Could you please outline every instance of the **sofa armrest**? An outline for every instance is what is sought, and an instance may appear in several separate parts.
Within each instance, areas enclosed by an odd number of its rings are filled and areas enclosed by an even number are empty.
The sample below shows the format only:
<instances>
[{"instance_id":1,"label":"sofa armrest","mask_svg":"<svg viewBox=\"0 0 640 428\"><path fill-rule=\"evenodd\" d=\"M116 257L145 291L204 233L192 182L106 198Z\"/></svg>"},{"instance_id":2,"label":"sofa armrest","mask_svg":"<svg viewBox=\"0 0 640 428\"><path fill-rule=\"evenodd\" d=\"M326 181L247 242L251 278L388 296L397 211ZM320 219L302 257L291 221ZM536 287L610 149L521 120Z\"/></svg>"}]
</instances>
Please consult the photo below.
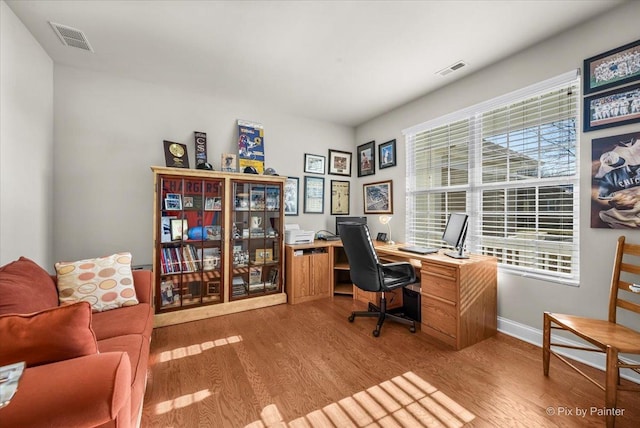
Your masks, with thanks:
<instances>
[{"instance_id":1,"label":"sofa armrest","mask_svg":"<svg viewBox=\"0 0 640 428\"><path fill-rule=\"evenodd\" d=\"M8 405L0 410L0 427L47 427L98 426L105 424L120 427L129 427L131 423L131 366L126 352L106 352L53 363L26 369L19 382L17 391Z\"/></svg>"},{"instance_id":2,"label":"sofa armrest","mask_svg":"<svg viewBox=\"0 0 640 428\"><path fill-rule=\"evenodd\" d=\"M134 286L136 291L137 300L141 303L152 303L153 287L153 275L152 271L148 270L134 270L133 273Z\"/></svg>"}]
</instances>

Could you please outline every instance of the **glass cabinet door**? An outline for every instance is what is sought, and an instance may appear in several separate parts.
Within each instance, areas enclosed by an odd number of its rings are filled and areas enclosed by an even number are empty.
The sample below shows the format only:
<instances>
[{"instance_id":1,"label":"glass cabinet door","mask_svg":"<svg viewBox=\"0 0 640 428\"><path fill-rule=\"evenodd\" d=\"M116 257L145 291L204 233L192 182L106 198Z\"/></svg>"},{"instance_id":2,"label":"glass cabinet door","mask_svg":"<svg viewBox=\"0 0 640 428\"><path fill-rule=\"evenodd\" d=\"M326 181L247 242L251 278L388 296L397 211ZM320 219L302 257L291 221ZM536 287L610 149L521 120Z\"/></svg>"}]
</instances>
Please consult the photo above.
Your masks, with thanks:
<instances>
[{"instance_id":1,"label":"glass cabinet door","mask_svg":"<svg viewBox=\"0 0 640 428\"><path fill-rule=\"evenodd\" d=\"M232 270L232 288L230 298L231 300L277 292L281 290L280 283L281 249L279 244L282 236L282 220L280 203L282 189L282 185L256 182L234 181L232 183L233 195L232 224L231 239L233 263Z\"/></svg>"},{"instance_id":2,"label":"glass cabinet door","mask_svg":"<svg viewBox=\"0 0 640 428\"><path fill-rule=\"evenodd\" d=\"M161 311L197 305L221 303L224 287L223 275L224 255L222 238L224 189L222 180L217 179L187 178L168 176L160 176L158 197L160 197L161 215L159 227L160 244L157 254L160 271L160 285L156 304Z\"/></svg>"}]
</instances>

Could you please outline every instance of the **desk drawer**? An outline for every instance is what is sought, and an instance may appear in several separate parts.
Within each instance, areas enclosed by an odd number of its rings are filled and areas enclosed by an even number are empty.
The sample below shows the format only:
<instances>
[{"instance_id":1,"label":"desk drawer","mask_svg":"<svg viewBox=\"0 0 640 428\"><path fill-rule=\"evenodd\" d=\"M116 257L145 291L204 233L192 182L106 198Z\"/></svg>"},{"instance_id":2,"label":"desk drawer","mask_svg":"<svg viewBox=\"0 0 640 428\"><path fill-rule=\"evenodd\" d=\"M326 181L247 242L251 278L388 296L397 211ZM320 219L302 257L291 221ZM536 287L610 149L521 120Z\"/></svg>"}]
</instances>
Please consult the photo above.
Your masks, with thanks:
<instances>
[{"instance_id":1,"label":"desk drawer","mask_svg":"<svg viewBox=\"0 0 640 428\"><path fill-rule=\"evenodd\" d=\"M447 266L435 263L423 263L421 271L421 275L430 275L439 277L443 279L452 281L457 282L458 271L457 267Z\"/></svg>"},{"instance_id":2,"label":"desk drawer","mask_svg":"<svg viewBox=\"0 0 640 428\"><path fill-rule=\"evenodd\" d=\"M428 297L423 294L422 297L422 309L421 313L422 323L441 333L453 338L457 337L457 309L455 303L451 303Z\"/></svg>"},{"instance_id":3,"label":"desk drawer","mask_svg":"<svg viewBox=\"0 0 640 428\"><path fill-rule=\"evenodd\" d=\"M442 298L452 302L457 302L457 286L455 281L444 279L442 277L430 275L422 275L421 280L421 292Z\"/></svg>"}]
</instances>

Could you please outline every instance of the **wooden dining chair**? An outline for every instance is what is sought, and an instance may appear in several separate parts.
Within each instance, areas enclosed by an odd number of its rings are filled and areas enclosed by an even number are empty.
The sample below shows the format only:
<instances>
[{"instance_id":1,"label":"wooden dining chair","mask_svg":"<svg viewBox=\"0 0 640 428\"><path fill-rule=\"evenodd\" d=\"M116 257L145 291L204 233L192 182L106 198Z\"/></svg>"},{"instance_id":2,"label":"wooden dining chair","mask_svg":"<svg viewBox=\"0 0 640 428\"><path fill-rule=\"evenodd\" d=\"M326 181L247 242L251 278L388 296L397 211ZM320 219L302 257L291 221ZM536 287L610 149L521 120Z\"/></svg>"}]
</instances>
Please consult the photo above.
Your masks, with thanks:
<instances>
[{"instance_id":1,"label":"wooden dining chair","mask_svg":"<svg viewBox=\"0 0 640 428\"><path fill-rule=\"evenodd\" d=\"M640 374L640 364L632 364L619 358L620 354L640 354L640 332L622 325L617 322L618 308L640 316L640 304L636 303L639 299L632 296L639 291L634 284L640 284L640 245L625 243L625 237L621 236L618 240L614 262L609 299L608 320L603 320L548 312L544 312L543 343L543 369L545 377L549 375L550 354L553 354L605 392L606 427L614 427L618 391L623 390L640 392L640 385L620 385L620 369L630 369ZM604 384L587 375L565 358L552 350L551 347L558 347L605 353L606 357L605 378ZM551 329L569 331L594 346L574 346L551 342Z\"/></svg>"}]
</instances>

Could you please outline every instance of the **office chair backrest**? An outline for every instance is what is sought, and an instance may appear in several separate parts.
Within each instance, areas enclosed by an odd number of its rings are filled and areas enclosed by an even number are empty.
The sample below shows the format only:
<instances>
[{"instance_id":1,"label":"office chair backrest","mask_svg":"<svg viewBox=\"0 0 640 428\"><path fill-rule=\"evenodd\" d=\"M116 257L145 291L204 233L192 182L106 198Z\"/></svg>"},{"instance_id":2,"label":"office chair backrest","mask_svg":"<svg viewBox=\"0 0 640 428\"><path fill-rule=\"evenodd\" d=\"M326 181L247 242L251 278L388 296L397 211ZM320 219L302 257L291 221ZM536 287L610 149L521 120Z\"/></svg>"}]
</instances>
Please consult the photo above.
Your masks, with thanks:
<instances>
[{"instance_id":1,"label":"office chair backrest","mask_svg":"<svg viewBox=\"0 0 640 428\"><path fill-rule=\"evenodd\" d=\"M617 312L617 308L622 308L640 314L640 305L630 299L638 300L637 296L632 296L640 291L640 245L625 243L625 237L621 235L618 239L612 277L609 304L609 322L616 323ZM629 300L622 298L627 296Z\"/></svg>"},{"instance_id":2,"label":"office chair backrest","mask_svg":"<svg viewBox=\"0 0 640 428\"><path fill-rule=\"evenodd\" d=\"M347 223L342 223L340 227L339 233L342 240L343 246L349 262L351 279L354 284L362 290L376 292L382 290L379 263L367 226L363 224Z\"/></svg>"}]
</instances>

